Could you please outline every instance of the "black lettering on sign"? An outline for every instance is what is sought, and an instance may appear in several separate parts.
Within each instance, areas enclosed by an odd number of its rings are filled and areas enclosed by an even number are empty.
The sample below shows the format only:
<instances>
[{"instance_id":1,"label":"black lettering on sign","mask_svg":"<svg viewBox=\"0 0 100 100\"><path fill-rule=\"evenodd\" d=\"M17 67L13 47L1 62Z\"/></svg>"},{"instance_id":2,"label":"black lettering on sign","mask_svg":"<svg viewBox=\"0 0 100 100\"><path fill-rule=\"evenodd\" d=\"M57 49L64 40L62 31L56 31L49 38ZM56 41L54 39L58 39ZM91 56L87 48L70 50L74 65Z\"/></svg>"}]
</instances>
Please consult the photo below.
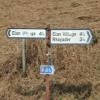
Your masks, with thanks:
<instances>
[{"instance_id":1,"label":"black lettering on sign","mask_svg":"<svg viewBox=\"0 0 100 100\"><path fill-rule=\"evenodd\" d=\"M25 31L21 34L25 35L29 33L28 32Z\"/></svg>"},{"instance_id":2,"label":"black lettering on sign","mask_svg":"<svg viewBox=\"0 0 100 100\"><path fill-rule=\"evenodd\" d=\"M76 36L76 33L72 33L72 37Z\"/></svg>"},{"instance_id":3,"label":"black lettering on sign","mask_svg":"<svg viewBox=\"0 0 100 100\"><path fill-rule=\"evenodd\" d=\"M37 34L34 32L29 33L32 35L30 36L33 36Z\"/></svg>"},{"instance_id":4,"label":"black lettering on sign","mask_svg":"<svg viewBox=\"0 0 100 100\"><path fill-rule=\"evenodd\" d=\"M53 41L56 41L58 39L54 37L53 36Z\"/></svg>"},{"instance_id":5,"label":"black lettering on sign","mask_svg":"<svg viewBox=\"0 0 100 100\"><path fill-rule=\"evenodd\" d=\"M80 36L85 36L85 33L84 32L80 32Z\"/></svg>"},{"instance_id":6,"label":"black lettering on sign","mask_svg":"<svg viewBox=\"0 0 100 100\"><path fill-rule=\"evenodd\" d=\"M57 41L64 42L62 41L66 42L66 41L70 42L72 40L69 38L55 38L54 36L53 41Z\"/></svg>"},{"instance_id":7,"label":"black lettering on sign","mask_svg":"<svg viewBox=\"0 0 100 100\"><path fill-rule=\"evenodd\" d=\"M63 32L63 36L68 36L69 34L69 32Z\"/></svg>"},{"instance_id":8,"label":"black lettering on sign","mask_svg":"<svg viewBox=\"0 0 100 100\"><path fill-rule=\"evenodd\" d=\"M85 42L85 39L82 37L80 37L80 42Z\"/></svg>"},{"instance_id":9,"label":"black lettering on sign","mask_svg":"<svg viewBox=\"0 0 100 100\"><path fill-rule=\"evenodd\" d=\"M75 33L63 32L63 36L69 36L73 37L76 36L76 33Z\"/></svg>"},{"instance_id":10,"label":"black lettering on sign","mask_svg":"<svg viewBox=\"0 0 100 100\"><path fill-rule=\"evenodd\" d=\"M66 38L66 41L70 41L71 39L70 38Z\"/></svg>"},{"instance_id":11,"label":"black lettering on sign","mask_svg":"<svg viewBox=\"0 0 100 100\"><path fill-rule=\"evenodd\" d=\"M61 36L61 33L53 32L53 36Z\"/></svg>"},{"instance_id":12,"label":"black lettering on sign","mask_svg":"<svg viewBox=\"0 0 100 100\"><path fill-rule=\"evenodd\" d=\"M39 35L43 35L43 32L40 32Z\"/></svg>"},{"instance_id":13,"label":"black lettering on sign","mask_svg":"<svg viewBox=\"0 0 100 100\"><path fill-rule=\"evenodd\" d=\"M12 31L12 35L20 35L20 32Z\"/></svg>"}]
</instances>

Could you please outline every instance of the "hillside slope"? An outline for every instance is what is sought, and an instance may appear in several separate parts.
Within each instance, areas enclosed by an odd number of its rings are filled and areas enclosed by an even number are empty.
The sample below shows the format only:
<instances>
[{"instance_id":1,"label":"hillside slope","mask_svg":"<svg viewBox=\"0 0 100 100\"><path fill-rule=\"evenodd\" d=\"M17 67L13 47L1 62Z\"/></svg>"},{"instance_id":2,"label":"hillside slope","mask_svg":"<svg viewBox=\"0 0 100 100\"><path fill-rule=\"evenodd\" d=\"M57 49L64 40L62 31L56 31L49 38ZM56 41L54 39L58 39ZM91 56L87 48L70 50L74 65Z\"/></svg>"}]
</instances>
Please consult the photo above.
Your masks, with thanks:
<instances>
[{"instance_id":1,"label":"hillside slope","mask_svg":"<svg viewBox=\"0 0 100 100\"><path fill-rule=\"evenodd\" d=\"M100 96L100 35L99 37L100 31L100 1L98 0L0 0L0 57L0 100L45 100L45 81L43 76L39 74L39 68L41 64L45 64L46 56L46 45L45 40L27 40L27 67L28 65L27 74L28 75L26 78L22 78L21 75L22 66L21 65L21 40L11 39L7 38L6 33L7 28L15 27L20 28L46 28L49 23L52 28L89 28L96 32L94 34L98 40L97 44L85 46L70 45L58 46L54 46L51 48L52 54L52 62L56 69L55 75L51 76L52 84L52 99L55 100L99 100Z\"/></svg>"}]
</instances>

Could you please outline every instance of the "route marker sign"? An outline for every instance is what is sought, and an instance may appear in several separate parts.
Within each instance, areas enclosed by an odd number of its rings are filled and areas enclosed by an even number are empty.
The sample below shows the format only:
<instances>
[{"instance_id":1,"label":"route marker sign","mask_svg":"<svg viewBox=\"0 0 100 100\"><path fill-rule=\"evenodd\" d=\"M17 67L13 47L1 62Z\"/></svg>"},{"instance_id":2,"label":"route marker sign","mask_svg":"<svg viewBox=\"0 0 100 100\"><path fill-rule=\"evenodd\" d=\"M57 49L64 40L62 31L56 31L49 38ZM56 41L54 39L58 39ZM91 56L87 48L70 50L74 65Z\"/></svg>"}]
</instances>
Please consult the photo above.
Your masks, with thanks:
<instances>
[{"instance_id":1,"label":"route marker sign","mask_svg":"<svg viewBox=\"0 0 100 100\"><path fill-rule=\"evenodd\" d=\"M42 39L46 38L46 30L44 29L23 29L11 28L13 29L8 29L7 32L7 36L13 38L37 38Z\"/></svg>"},{"instance_id":2,"label":"route marker sign","mask_svg":"<svg viewBox=\"0 0 100 100\"><path fill-rule=\"evenodd\" d=\"M53 29L55 30L51 30L51 44L88 44L92 43L93 38L92 40L93 37L92 34L92 31L88 29L69 29L65 30L61 29L63 30L57 29L59 30Z\"/></svg>"},{"instance_id":3,"label":"route marker sign","mask_svg":"<svg viewBox=\"0 0 100 100\"><path fill-rule=\"evenodd\" d=\"M55 69L53 65L41 65L40 68L40 74L49 75L53 75L55 71Z\"/></svg>"}]
</instances>

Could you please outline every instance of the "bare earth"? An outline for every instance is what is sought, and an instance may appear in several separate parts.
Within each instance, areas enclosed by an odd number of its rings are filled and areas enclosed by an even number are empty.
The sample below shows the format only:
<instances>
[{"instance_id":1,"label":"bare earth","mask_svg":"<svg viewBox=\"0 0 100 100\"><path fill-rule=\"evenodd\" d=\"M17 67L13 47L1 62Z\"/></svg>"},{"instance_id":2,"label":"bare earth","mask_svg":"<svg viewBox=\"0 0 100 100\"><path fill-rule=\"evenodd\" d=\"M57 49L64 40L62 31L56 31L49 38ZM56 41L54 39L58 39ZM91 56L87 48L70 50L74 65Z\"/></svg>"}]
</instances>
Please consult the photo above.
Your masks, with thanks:
<instances>
[{"instance_id":1,"label":"bare earth","mask_svg":"<svg viewBox=\"0 0 100 100\"><path fill-rule=\"evenodd\" d=\"M45 40L27 40L27 67L28 65L27 74L27 78L21 78L22 71L21 60L21 40L10 39L6 37L6 32L7 28L15 27L18 28L46 28L49 23L52 28L88 28L92 29L97 39L97 43L93 44L94 45L82 46L83 45L77 46L78 45L54 46L52 48L52 62L56 69L55 75L51 76L52 84L51 90L53 91L51 96L52 100L100 100L100 34L100 0L0 0L0 100L45 100L45 81L43 76L39 74L39 68L41 64L45 64L46 56L46 47Z\"/></svg>"}]
</instances>

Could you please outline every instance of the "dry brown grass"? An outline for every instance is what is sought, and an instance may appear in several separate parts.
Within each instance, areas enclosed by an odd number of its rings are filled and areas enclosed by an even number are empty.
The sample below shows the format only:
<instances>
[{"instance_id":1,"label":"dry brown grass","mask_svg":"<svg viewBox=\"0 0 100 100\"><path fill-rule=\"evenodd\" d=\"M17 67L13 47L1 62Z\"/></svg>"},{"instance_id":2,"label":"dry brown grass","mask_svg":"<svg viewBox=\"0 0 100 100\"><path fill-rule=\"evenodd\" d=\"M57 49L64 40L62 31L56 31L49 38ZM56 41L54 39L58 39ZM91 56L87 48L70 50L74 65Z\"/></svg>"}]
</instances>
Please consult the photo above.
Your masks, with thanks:
<instances>
[{"instance_id":1,"label":"dry brown grass","mask_svg":"<svg viewBox=\"0 0 100 100\"><path fill-rule=\"evenodd\" d=\"M34 27L45 28L49 23L51 26L51 28L84 28L88 27L95 31L95 35L97 39L97 44L85 46L81 45L79 46L75 45L51 46L52 56L52 62L56 69L55 75L51 76L52 84L52 99L55 100L99 100L100 96L100 35L99 37L100 31L100 5L99 7L100 1L98 0L91 1L83 0L84 1L76 0L73 3L73 0L37 0L29 0L31 1L23 0L24 1L18 0L0 0L0 57L0 100L45 100L45 81L43 76L39 74L39 68L41 64L46 64L47 57L46 56L46 45L45 40L27 40L27 78L21 78L22 73L21 52L21 40L9 39L6 37L5 30L9 27L20 27L18 28L25 27Z\"/></svg>"},{"instance_id":2,"label":"dry brown grass","mask_svg":"<svg viewBox=\"0 0 100 100\"><path fill-rule=\"evenodd\" d=\"M64 100L64 98L70 98L72 100L83 100L88 99L93 97L91 97L92 95L95 99L95 95L99 96L100 87L100 83L97 83L98 80L96 79L99 74L99 72L97 75L97 69L95 65L97 65L98 61L97 62L98 58L95 58L96 53L99 53L98 48L95 47L99 45L97 44L96 44L92 46L60 46L52 47L52 62L55 66L56 70L55 76L51 77L52 81L52 99L60 97L60 100ZM27 41L27 68L28 66L27 72L28 77L24 78L21 77L22 69L21 63L21 59L19 56L18 58L11 56L9 60L8 60L3 64L2 65L0 71L1 80L3 80L4 84L2 85L6 85L8 83L5 90L3 88L2 91L1 98L8 99L8 98L11 99L16 97L16 95L21 98L30 98L35 98L35 100L39 100L41 98L45 98L45 86L44 77L39 75L39 68L41 64L45 64L46 57L45 54L45 41L44 44L40 43L42 41L34 41L29 41L29 44ZM44 45L44 47L41 46ZM94 50L97 49L96 51Z\"/></svg>"}]
</instances>

